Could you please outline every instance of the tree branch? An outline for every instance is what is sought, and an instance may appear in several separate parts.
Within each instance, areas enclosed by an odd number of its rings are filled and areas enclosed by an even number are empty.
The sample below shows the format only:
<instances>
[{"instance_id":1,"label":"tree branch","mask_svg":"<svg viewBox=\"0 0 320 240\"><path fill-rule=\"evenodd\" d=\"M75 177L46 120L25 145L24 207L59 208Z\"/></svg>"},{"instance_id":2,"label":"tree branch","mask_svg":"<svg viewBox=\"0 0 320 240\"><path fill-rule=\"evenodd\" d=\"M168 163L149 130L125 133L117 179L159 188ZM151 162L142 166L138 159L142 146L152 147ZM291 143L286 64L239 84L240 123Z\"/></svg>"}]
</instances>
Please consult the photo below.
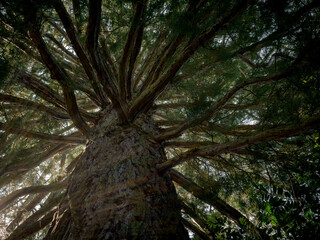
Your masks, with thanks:
<instances>
[{"instance_id":1,"label":"tree branch","mask_svg":"<svg viewBox=\"0 0 320 240\"><path fill-rule=\"evenodd\" d=\"M55 0L54 3L55 8L63 24L68 36L75 51L85 71L94 90L97 95L102 103L105 103L106 100L96 79L96 77L91 66L78 38L76 30L68 13L63 4L60 0Z\"/></svg>"},{"instance_id":2,"label":"tree branch","mask_svg":"<svg viewBox=\"0 0 320 240\"><path fill-rule=\"evenodd\" d=\"M155 61L156 62L151 69L148 74L140 90L140 94L153 83L159 78L161 72L163 72L167 64L173 57L176 52L186 38L185 34L181 33L177 36L174 36L169 43L165 46L163 50ZM199 1L189 1L188 4L185 9L185 12L188 12L188 14L197 14L197 11L207 2L206 1ZM164 37L165 36L162 32L157 40L157 41ZM207 14L211 13L212 8L208 8ZM155 45L154 49L158 49L159 44ZM206 19L206 14L204 14L202 19ZM143 68L141 72L145 71Z\"/></svg>"},{"instance_id":3,"label":"tree branch","mask_svg":"<svg viewBox=\"0 0 320 240\"><path fill-rule=\"evenodd\" d=\"M236 18L239 14L245 10L249 2L245 0L237 1L237 4L233 6L229 12L219 19L213 27L203 32L200 36L195 39L184 49L182 53L167 71L154 83L139 95L134 102L128 114L133 117L141 111L143 110L146 111L145 106L151 107L153 102L160 94L176 74L184 63L204 44L211 39L222 29Z\"/></svg>"},{"instance_id":4,"label":"tree branch","mask_svg":"<svg viewBox=\"0 0 320 240\"><path fill-rule=\"evenodd\" d=\"M26 106L28 109L31 108L34 110L41 111L49 114L58 119L65 120L71 120L70 116L67 114L61 113L54 109L47 107L44 105L28 100L16 97L9 95L1 94L0 92L0 102L7 103L14 103L13 105L9 105L9 107L24 107L24 110Z\"/></svg>"},{"instance_id":5,"label":"tree branch","mask_svg":"<svg viewBox=\"0 0 320 240\"><path fill-rule=\"evenodd\" d=\"M68 35L67 34L63 29L63 28L58 25L55 21L59 21L56 19L48 18L47 20L49 24L53 26L55 30L61 34L61 37L62 35L65 40L69 39L68 38Z\"/></svg>"},{"instance_id":6,"label":"tree branch","mask_svg":"<svg viewBox=\"0 0 320 240\"><path fill-rule=\"evenodd\" d=\"M42 83L38 80L36 79L32 76L24 72L19 71L18 76L18 80L28 89L32 91L40 97L46 101L52 104L61 109L66 110L65 102L63 98L56 92L46 85Z\"/></svg>"},{"instance_id":7,"label":"tree branch","mask_svg":"<svg viewBox=\"0 0 320 240\"><path fill-rule=\"evenodd\" d=\"M163 163L158 165L157 168L160 171L165 171L189 159L193 158L197 156L211 156L233 151L234 150L240 148L248 147L259 143L268 141L275 140L296 135L302 132L319 126L320 122L320 115L318 114L304 121L299 124L295 125L280 127L273 128L249 137L241 138L239 140L232 142L220 144L215 144L211 146L206 146L193 149L184 153L180 156L167 161Z\"/></svg>"},{"instance_id":8,"label":"tree branch","mask_svg":"<svg viewBox=\"0 0 320 240\"><path fill-rule=\"evenodd\" d=\"M54 215L57 210L56 208L48 213L41 219L35 222L23 225L24 228L19 228L19 227L6 239L9 240L23 239L32 234L37 232L41 229L50 224L53 219Z\"/></svg>"},{"instance_id":9,"label":"tree branch","mask_svg":"<svg viewBox=\"0 0 320 240\"><path fill-rule=\"evenodd\" d=\"M47 196L49 197L45 200L47 201L51 200L54 195L56 195L56 193L55 192L48 195L48 192L41 192L43 193L36 194L36 196L32 195L34 194L28 196L26 200L20 205L18 210L16 211L17 213L15 216L14 220L12 220L6 229L8 232L12 232L21 222L21 221L26 219L26 218L33 209ZM39 178L37 179L37 183L39 183L43 181L48 174L52 169L51 170L53 163L52 161L41 174Z\"/></svg>"},{"instance_id":10,"label":"tree branch","mask_svg":"<svg viewBox=\"0 0 320 240\"><path fill-rule=\"evenodd\" d=\"M160 73L164 68L169 58L171 58L176 51L178 47L182 42L183 38L180 34L179 36L173 39L170 43L166 45L164 49L156 61L157 65L155 63L149 72L147 77L142 86L139 94L140 94L144 91L159 77Z\"/></svg>"},{"instance_id":11,"label":"tree branch","mask_svg":"<svg viewBox=\"0 0 320 240\"><path fill-rule=\"evenodd\" d=\"M72 144L84 144L86 143L86 139L79 137L68 136L64 136L54 135L36 132L20 129L16 127L9 126L8 124L4 124L0 122L0 130L13 134L15 134L29 138L43 140L51 142L61 143Z\"/></svg>"},{"instance_id":12,"label":"tree branch","mask_svg":"<svg viewBox=\"0 0 320 240\"><path fill-rule=\"evenodd\" d=\"M81 11L80 1L78 0L72 0L72 6L75 19L75 24L78 32L81 33L82 21L83 19Z\"/></svg>"},{"instance_id":13,"label":"tree branch","mask_svg":"<svg viewBox=\"0 0 320 240\"><path fill-rule=\"evenodd\" d=\"M144 27L144 21L143 17L147 2L146 0L139 1L133 2L132 6L135 12L130 28L127 39L119 65L119 87L120 95L123 101L126 101L126 99L131 97L131 80L135 62L141 47L143 31Z\"/></svg>"},{"instance_id":14,"label":"tree branch","mask_svg":"<svg viewBox=\"0 0 320 240\"><path fill-rule=\"evenodd\" d=\"M12 234L12 239L16 239L13 234L14 234L25 231L28 227L29 226L34 223L41 217L53 208L59 204L65 195L65 193L64 192L56 194L56 193L51 194L41 208L26 219L23 223L18 226ZM57 208L54 210L52 211L57 212Z\"/></svg>"},{"instance_id":15,"label":"tree branch","mask_svg":"<svg viewBox=\"0 0 320 240\"><path fill-rule=\"evenodd\" d=\"M185 203L182 201L180 201L180 202L182 206L182 210L188 215L203 229L209 232L210 234L211 239L215 240L215 234L210 228L207 224L203 217L199 216L199 214L193 209Z\"/></svg>"},{"instance_id":16,"label":"tree branch","mask_svg":"<svg viewBox=\"0 0 320 240\"><path fill-rule=\"evenodd\" d=\"M297 70L303 66L300 65L298 66L293 66L282 72L263 77L259 77L251 79L239 84L233 88L212 106L206 110L203 114L192 119L186 122L177 128L170 129L166 132L156 137L156 141L162 141L166 139L174 138L180 136L184 131L201 123L204 121L209 119L227 104L227 102L235 96L238 92L246 87L251 86L257 84L268 83L277 81L281 80L286 77L290 76L291 74L296 73Z\"/></svg>"},{"instance_id":17,"label":"tree branch","mask_svg":"<svg viewBox=\"0 0 320 240\"><path fill-rule=\"evenodd\" d=\"M20 197L24 196L25 195L39 193L46 192L50 192L59 190L66 187L67 185L67 180L64 180L64 181L57 183L46 185L34 186L28 187L21 189L17 190L13 192L7 196L0 199L0 210L4 209L6 207Z\"/></svg>"},{"instance_id":18,"label":"tree branch","mask_svg":"<svg viewBox=\"0 0 320 240\"><path fill-rule=\"evenodd\" d=\"M104 91L106 92L114 106L118 114L120 122L125 122L128 118L127 103L121 100L119 93L115 84L112 79L108 74L107 70L105 68L104 63L101 59L98 47L98 37L100 28L101 14L101 0L89 0L89 19L87 27L87 31L86 35L87 37L86 41L86 45L90 58L91 62L93 66L97 72L98 78L103 87Z\"/></svg>"},{"instance_id":19,"label":"tree branch","mask_svg":"<svg viewBox=\"0 0 320 240\"><path fill-rule=\"evenodd\" d=\"M45 37L49 39L52 42L61 50L71 58L70 61L72 61L76 64L80 63L79 62L79 60L77 56L75 55L65 47L64 46L61 42L56 39L52 34L48 33L44 35L46 36Z\"/></svg>"},{"instance_id":20,"label":"tree branch","mask_svg":"<svg viewBox=\"0 0 320 240\"><path fill-rule=\"evenodd\" d=\"M256 227L243 215L237 210L218 197L190 180L177 171L172 169L171 168L170 173L173 180L174 181L183 188L204 202L212 206L222 214L226 216L236 223L240 227L247 231L251 235L253 229L255 233L254 235L254 239L265 239L269 239L264 232ZM240 221L240 219L243 219L247 222L244 226Z\"/></svg>"},{"instance_id":21,"label":"tree branch","mask_svg":"<svg viewBox=\"0 0 320 240\"><path fill-rule=\"evenodd\" d=\"M21 72L18 73L18 78L20 82L22 82L24 86L28 89L32 91L47 102L51 103L57 107L66 111L67 111L65 100L56 92L36 78L24 72L19 71ZM87 121L95 122L96 121L96 117L82 109L79 109L79 111ZM91 92L89 92L85 89L83 87L79 87L79 90L83 91L85 93L90 96L91 100L96 98L96 96L91 97Z\"/></svg>"},{"instance_id":22,"label":"tree branch","mask_svg":"<svg viewBox=\"0 0 320 240\"><path fill-rule=\"evenodd\" d=\"M14 161L10 161L9 163L5 164L5 166L0 169L0 188L5 185L14 180L20 177L31 169L37 166L41 163L49 158L54 156L59 153L62 153L68 149L72 148L72 145L60 144L53 144L49 145L47 144L43 144L38 147L30 148L31 153L27 154L24 150L24 155L19 157L15 156ZM28 163L26 166L26 158ZM45 151L42 151L44 147Z\"/></svg>"},{"instance_id":23,"label":"tree branch","mask_svg":"<svg viewBox=\"0 0 320 240\"><path fill-rule=\"evenodd\" d=\"M48 194L47 192L45 192L38 194L35 198L31 198L34 196L29 196L27 200L25 201L29 203L25 206L22 206L22 209L17 212L17 215L16 215L14 220L10 222L10 223L7 228L6 228L8 232L12 232L16 227L20 223L24 216L24 214L31 212L34 207L40 203L40 201L44 199ZM32 199L31 201L28 199Z\"/></svg>"},{"instance_id":24,"label":"tree branch","mask_svg":"<svg viewBox=\"0 0 320 240\"><path fill-rule=\"evenodd\" d=\"M118 73L116 68L114 59L112 57L108 46L105 39L101 39L100 41L101 47L102 52L104 57L105 57L105 63L106 69L111 77L112 80L113 78L115 83L116 82L118 78Z\"/></svg>"},{"instance_id":25,"label":"tree branch","mask_svg":"<svg viewBox=\"0 0 320 240\"><path fill-rule=\"evenodd\" d=\"M57 80L61 85L63 89L65 101L66 103L68 112L72 120L77 128L85 135L87 135L90 129L86 122L82 118L80 114L74 94L70 87L71 82L66 72L58 65L49 52L46 45L41 36L36 20L36 11L35 7L30 1L26 1L23 6L24 10L25 18L28 26L28 30L30 37L37 48L40 54L43 61L48 68L51 74L52 78ZM35 8L31 11L29 10Z\"/></svg>"},{"instance_id":26,"label":"tree branch","mask_svg":"<svg viewBox=\"0 0 320 240\"><path fill-rule=\"evenodd\" d=\"M175 141L171 141L169 142L164 142L163 145L165 147L170 147L187 148L192 148L199 147L207 145L212 145L212 142L206 141Z\"/></svg>"},{"instance_id":27,"label":"tree branch","mask_svg":"<svg viewBox=\"0 0 320 240\"><path fill-rule=\"evenodd\" d=\"M186 227L198 236L200 239L205 240L212 240L212 238L211 238L204 232L195 225L183 218L182 217L182 222L185 227Z\"/></svg>"},{"instance_id":28,"label":"tree branch","mask_svg":"<svg viewBox=\"0 0 320 240\"><path fill-rule=\"evenodd\" d=\"M165 39L165 35L164 32L161 32L161 33L153 45L152 44L151 52L148 52L148 53L143 64L140 69L140 70L137 75L133 86L134 90L135 90L140 82L141 82L142 78L147 70L149 69L153 62L154 64L156 61L155 59L158 53L158 51L163 43Z\"/></svg>"}]
</instances>

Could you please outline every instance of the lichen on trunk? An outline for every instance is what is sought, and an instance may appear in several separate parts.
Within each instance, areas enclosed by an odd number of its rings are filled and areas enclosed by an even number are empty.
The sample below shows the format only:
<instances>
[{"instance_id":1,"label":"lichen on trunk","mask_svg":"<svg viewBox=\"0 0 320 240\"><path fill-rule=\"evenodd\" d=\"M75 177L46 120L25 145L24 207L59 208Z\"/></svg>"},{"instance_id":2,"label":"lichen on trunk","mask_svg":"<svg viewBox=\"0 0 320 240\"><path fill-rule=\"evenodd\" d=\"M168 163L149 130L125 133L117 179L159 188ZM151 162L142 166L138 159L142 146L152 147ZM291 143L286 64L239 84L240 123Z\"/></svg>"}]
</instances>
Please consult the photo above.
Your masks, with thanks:
<instances>
[{"instance_id":1,"label":"lichen on trunk","mask_svg":"<svg viewBox=\"0 0 320 240\"><path fill-rule=\"evenodd\" d=\"M97 125L87 146L86 151L77 163L70 179L65 199L61 205L59 210L45 239L188 239L188 235L181 222L180 208L174 186L168 173L159 174L154 166L167 160L162 145L148 140L149 134L158 130L151 119L145 116L138 119L133 124L124 126L116 125L116 115L112 110Z\"/></svg>"}]
</instances>

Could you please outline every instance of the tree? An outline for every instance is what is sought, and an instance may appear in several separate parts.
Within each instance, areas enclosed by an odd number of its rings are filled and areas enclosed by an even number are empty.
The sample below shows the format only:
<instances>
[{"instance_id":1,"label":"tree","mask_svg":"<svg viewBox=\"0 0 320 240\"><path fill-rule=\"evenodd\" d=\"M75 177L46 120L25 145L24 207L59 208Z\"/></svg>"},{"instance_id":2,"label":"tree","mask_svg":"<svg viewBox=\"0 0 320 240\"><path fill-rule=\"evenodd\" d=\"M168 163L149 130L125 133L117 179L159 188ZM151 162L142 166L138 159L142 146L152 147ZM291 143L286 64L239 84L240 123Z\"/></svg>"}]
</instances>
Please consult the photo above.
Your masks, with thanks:
<instances>
[{"instance_id":1,"label":"tree","mask_svg":"<svg viewBox=\"0 0 320 240\"><path fill-rule=\"evenodd\" d=\"M312 172L317 164L317 136L315 132L320 122L319 99L319 1L272 0L262 1L245 0L233 1L182 0L178 1L153 0L113 1L59 0L49 1L31 0L15 1L1 0L0 5L1 56L0 125L1 142L0 175L0 207L9 239L20 239L30 236L48 239L189 239L187 229L195 234L194 239L269 239L272 234L276 237L291 237L302 232L289 220L280 217L290 213L288 206L283 214L277 204L287 207L288 199L296 199L289 176L300 177L300 183L306 183L308 196L319 182L314 180L319 172ZM302 219L316 223L312 217L319 201L307 205L309 213ZM292 216L301 215L298 209ZM304 170L308 173L301 177Z\"/></svg>"}]
</instances>

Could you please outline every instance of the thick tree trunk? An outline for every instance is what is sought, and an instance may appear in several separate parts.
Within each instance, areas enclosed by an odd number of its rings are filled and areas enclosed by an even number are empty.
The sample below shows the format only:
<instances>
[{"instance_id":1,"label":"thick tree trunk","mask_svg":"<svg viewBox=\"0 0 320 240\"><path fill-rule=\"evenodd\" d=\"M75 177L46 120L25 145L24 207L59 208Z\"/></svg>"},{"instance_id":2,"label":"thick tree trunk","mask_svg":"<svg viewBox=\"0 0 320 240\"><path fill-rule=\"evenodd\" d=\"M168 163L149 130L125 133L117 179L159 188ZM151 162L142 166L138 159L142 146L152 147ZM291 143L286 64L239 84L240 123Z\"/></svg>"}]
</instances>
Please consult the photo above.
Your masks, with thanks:
<instances>
[{"instance_id":1,"label":"thick tree trunk","mask_svg":"<svg viewBox=\"0 0 320 240\"><path fill-rule=\"evenodd\" d=\"M150 119L146 118L137 120L134 125L122 127L112 123L116 121L112 111L108 117L100 121L93 135L92 140L88 145L85 153L79 160L72 174L65 199L60 208L48 233L46 239L131 239L188 239L188 235L181 222L181 216L176 191L168 174L159 175L156 171L155 165L167 160L162 146L148 141L148 136L157 130Z\"/></svg>"}]
</instances>

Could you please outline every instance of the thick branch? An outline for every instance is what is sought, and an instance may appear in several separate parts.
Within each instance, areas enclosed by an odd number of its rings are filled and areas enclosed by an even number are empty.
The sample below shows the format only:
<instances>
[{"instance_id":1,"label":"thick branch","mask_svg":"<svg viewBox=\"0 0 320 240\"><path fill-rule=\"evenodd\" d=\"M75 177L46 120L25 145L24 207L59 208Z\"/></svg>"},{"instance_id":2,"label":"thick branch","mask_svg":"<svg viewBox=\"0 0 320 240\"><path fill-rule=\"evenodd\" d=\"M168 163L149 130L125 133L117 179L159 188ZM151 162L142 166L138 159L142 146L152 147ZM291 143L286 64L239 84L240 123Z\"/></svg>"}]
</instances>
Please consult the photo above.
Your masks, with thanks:
<instances>
[{"instance_id":1,"label":"thick branch","mask_svg":"<svg viewBox=\"0 0 320 240\"><path fill-rule=\"evenodd\" d=\"M24 225L24 228L19 228L12 233L7 239L8 240L10 240L23 239L32 234L37 232L41 229L50 224L53 219L54 215L57 210L56 208L48 213L41 219L38 221Z\"/></svg>"},{"instance_id":2,"label":"thick branch","mask_svg":"<svg viewBox=\"0 0 320 240\"><path fill-rule=\"evenodd\" d=\"M101 0L93 1L95 0L89 0L89 19L87 27L87 34L86 45L90 58L91 62L93 66L97 72L98 78L103 87L104 90L107 94L114 106L117 111L120 121L121 122L127 121L128 116L127 103L121 100L118 90L115 84L112 79L108 74L108 72L105 68L104 62L101 59L98 47L98 37L100 28L101 14Z\"/></svg>"},{"instance_id":3,"label":"thick branch","mask_svg":"<svg viewBox=\"0 0 320 240\"><path fill-rule=\"evenodd\" d=\"M210 156L233 151L234 150L240 148L248 147L259 143L273 140L277 140L282 138L296 135L302 132L319 126L320 122L320 115L318 114L296 125L287 126L270 129L258 134L244 138L240 138L239 140L232 142L220 144L215 144L211 146L199 147L186 152L180 156L167 161L157 166L159 171L165 171L189 159L193 158L197 156Z\"/></svg>"},{"instance_id":4,"label":"thick branch","mask_svg":"<svg viewBox=\"0 0 320 240\"><path fill-rule=\"evenodd\" d=\"M1 187L7 184L11 181L20 177L31 169L34 168L47 159L72 148L72 145L60 144L55 144L47 145L49 144L44 144L30 149L30 153L26 155L25 150L23 156L15 157L14 161L10 161L10 162L0 169L0 187ZM42 151L44 147L45 151ZM29 164L26 164L26 160L27 162Z\"/></svg>"},{"instance_id":5,"label":"thick branch","mask_svg":"<svg viewBox=\"0 0 320 240\"><path fill-rule=\"evenodd\" d=\"M77 56L75 55L65 47L64 46L60 41L55 38L52 34L48 33L44 35L46 36L45 37L52 41L57 47L70 57L72 58L70 60L77 64L79 63Z\"/></svg>"},{"instance_id":6,"label":"thick branch","mask_svg":"<svg viewBox=\"0 0 320 240\"><path fill-rule=\"evenodd\" d=\"M59 204L65 195L65 192L60 193L56 193L57 192L50 194L50 195L46 201L41 208L30 216L21 224L16 228L15 232L23 231L28 225L33 223L35 222L46 213Z\"/></svg>"},{"instance_id":7,"label":"thick branch","mask_svg":"<svg viewBox=\"0 0 320 240\"><path fill-rule=\"evenodd\" d=\"M87 57L82 47L77 35L77 32L68 13L63 4L60 0L58 0L54 2L55 8L64 26L72 45L86 73L93 88L95 92L98 96L100 100L103 104L106 101L100 87L97 82L96 79L95 75Z\"/></svg>"},{"instance_id":8,"label":"thick branch","mask_svg":"<svg viewBox=\"0 0 320 240\"><path fill-rule=\"evenodd\" d=\"M211 28L203 32L200 36L195 39L184 49L182 53L172 65L158 80L139 95L133 104L129 112L130 116L135 116L139 112L143 110L149 110L144 108L146 105L151 107L153 101L157 98L167 85L174 77L184 63L204 44L211 39L222 29L236 18L240 13L244 11L248 4L248 1L244 0L242 1L238 1L236 5L232 7L230 11L222 17L216 21L216 24Z\"/></svg>"},{"instance_id":9,"label":"thick branch","mask_svg":"<svg viewBox=\"0 0 320 240\"><path fill-rule=\"evenodd\" d=\"M49 52L46 45L41 36L36 20L36 12L34 8L31 12L32 5L28 0L24 6L25 15L28 25L28 29L30 37L34 43L38 50L40 54L43 61L50 71L52 78L57 80L61 85L63 89L64 95L65 100L69 114L75 125L78 128L86 135L87 135L90 129L86 122L82 118L80 114L74 94L72 89L70 88L71 82L67 74L57 63L53 58Z\"/></svg>"},{"instance_id":10,"label":"thick branch","mask_svg":"<svg viewBox=\"0 0 320 240\"><path fill-rule=\"evenodd\" d=\"M44 192L39 194L33 198L33 196L29 196L27 200L26 201L28 204L26 206L22 206L21 210L18 211L16 217L15 215L15 219L10 223L6 229L8 230L6 231L12 232L19 224L23 218L25 214L26 214L32 211L32 209L41 202L41 200L45 198L48 194L49 193ZM31 201L28 199L32 199Z\"/></svg>"},{"instance_id":11,"label":"thick branch","mask_svg":"<svg viewBox=\"0 0 320 240\"><path fill-rule=\"evenodd\" d=\"M135 62L141 46L144 25L143 20L143 16L146 5L146 1L145 0L141 1L133 2L133 8L135 12L128 35L126 43L123 52L119 66L119 87L120 95L123 101L126 101L126 98L131 96L131 82L132 74Z\"/></svg>"},{"instance_id":12,"label":"thick branch","mask_svg":"<svg viewBox=\"0 0 320 240\"><path fill-rule=\"evenodd\" d=\"M41 111L49 114L58 119L66 120L70 120L70 116L66 114L62 113L59 112L54 109L47 107L44 105L28 100L16 97L9 95L1 94L0 92L0 102L12 103L15 105L10 105L8 106L15 107L13 106L20 107L27 107L28 109L31 108L34 110Z\"/></svg>"},{"instance_id":13,"label":"thick branch","mask_svg":"<svg viewBox=\"0 0 320 240\"><path fill-rule=\"evenodd\" d=\"M11 203L13 202L20 197L25 195L39 193L46 192L50 192L59 190L65 188L67 185L67 181L65 180L59 183L56 183L48 185L44 185L27 187L22 189L17 190L5 197L0 200L0 210L4 209L7 206Z\"/></svg>"},{"instance_id":14,"label":"thick branch","mask_svg":"<svg viewBox=\"0 0 320 240\"><path fill-rule=\"evenodd\" d=\"M32 91L38 95L40 97L46 101L64 110L66 110L64 99L56 92L53 90L48 86L36 79L32 76L24 72L19 72L18 76L18 80L28 89Z\"/></svg>"},{"instance_id":15,"label":"thick branch","mask_svg":"<svg viewBox=\"0 0 320 240\"><path fill-rule=\"evenodd\" d=\"M0 123L0 130L13 134L15 134L29 138L43 140L51 142L61 143L72 144L84 144L86 143L86 139L79 137L67 136L63 136L48 134L31 131L24 130L17 127L11 126L7 124Z\"/></svg>"},{"instance_id":16,"label":"thick branch","mask_svg":"<svg viewBox=\"0 0 320 240\"><path fill-rule=\"evenodd\" d=\"M156 141L162 141L166 139L174 138L179 136L186 130L197 125L202 123L204 121L209 119L227 104L227 102L235 96L238 92L246 87L251 86L257 84L268 83L278 81L284 78L289 76L297 71L298 67L292 67L282 72L274 74L264 77L259 77L251 79L239 84L233 88L218 101L201 115L194 118L186 122L179 127L178 128L170 129L166 132L156 137Z\"/></svg>"},{"instance_id":17,"label":"thick branch","mask_svg":"<svg viewBox=\"0 0 320 240\"><path fill-rule=\"evenodd\" d=\"M226 216L236 223L239 227L243 228L250 233L253 229L259 239L269 239L261 230L257 228L243 215L238 211L221 199L205 189L201 187L187 178L177 171L172 169L170 172L171 176L176 183L186 190L191 193L198 198L208 204L211 205L216 209L222 214ZM247 222L244 226L240 221L240 219L243 219Z\"/></svg>"}]
</instances>

